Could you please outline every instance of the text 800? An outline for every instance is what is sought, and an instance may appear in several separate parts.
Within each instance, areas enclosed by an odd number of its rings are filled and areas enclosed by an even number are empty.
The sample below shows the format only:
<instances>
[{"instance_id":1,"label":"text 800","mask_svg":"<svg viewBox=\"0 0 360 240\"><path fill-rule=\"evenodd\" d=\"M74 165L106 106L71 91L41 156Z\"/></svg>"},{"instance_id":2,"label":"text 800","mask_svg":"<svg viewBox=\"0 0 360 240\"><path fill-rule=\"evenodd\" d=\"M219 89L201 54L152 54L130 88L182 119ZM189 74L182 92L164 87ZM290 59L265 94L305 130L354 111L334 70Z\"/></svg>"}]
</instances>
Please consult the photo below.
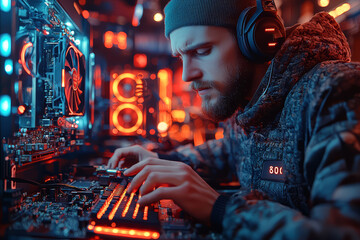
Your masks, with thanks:
<instances>
[{"instance_id":1,"label":"text 800","mask_svg":"<svg viewBox=\"0 0 360 240\"><path fill-rule=\"evenodd\" d=\"M270 174L281 175L283 174L283 168L281 167L274 166L270 166L269 168L269 172Z\"/></svg>"}]
</instances>

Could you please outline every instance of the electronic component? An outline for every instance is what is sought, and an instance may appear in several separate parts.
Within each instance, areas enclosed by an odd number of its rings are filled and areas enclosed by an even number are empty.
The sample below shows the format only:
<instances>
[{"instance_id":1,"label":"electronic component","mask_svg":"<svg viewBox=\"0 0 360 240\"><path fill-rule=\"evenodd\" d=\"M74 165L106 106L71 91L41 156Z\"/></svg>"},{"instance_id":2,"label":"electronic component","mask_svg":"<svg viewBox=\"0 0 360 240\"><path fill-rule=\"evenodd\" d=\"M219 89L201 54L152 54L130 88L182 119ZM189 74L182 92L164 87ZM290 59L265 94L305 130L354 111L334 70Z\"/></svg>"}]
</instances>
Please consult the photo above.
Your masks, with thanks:
<instances>
[{"instance_id":1,"label":"electronic component","mask_svg":"<svg viewBox=\"0 0 360 240\"><path fill-rule=\"evenodd\" d=\"M115 237L126 239L214 239L215 235L209 231L205 234L199 234L195 223L171 200L162 200L155 204L141 207L137 202L141 197L138 192L126 193L132 178L125 177L122 173L125 169L107 169L103 166L94 167L88 166L92 169L92 175L69 175L65 173L49 178L43 184L27 181L39 186L39 191L29 196L23 193L21 202L19 197L17 203L12 203L13 208L11 216L12 222L6 232L6 239L19 239L23 237L68 239L90 239L96 236L105 239ZM100 179L107 176L110 182L106 185L100 184ZM12 179L18 181L27 182L21 179ZM10 199L16 199L13 193ZM80 171L73 169L73 173Z\"/></svg>"}]
</instances>

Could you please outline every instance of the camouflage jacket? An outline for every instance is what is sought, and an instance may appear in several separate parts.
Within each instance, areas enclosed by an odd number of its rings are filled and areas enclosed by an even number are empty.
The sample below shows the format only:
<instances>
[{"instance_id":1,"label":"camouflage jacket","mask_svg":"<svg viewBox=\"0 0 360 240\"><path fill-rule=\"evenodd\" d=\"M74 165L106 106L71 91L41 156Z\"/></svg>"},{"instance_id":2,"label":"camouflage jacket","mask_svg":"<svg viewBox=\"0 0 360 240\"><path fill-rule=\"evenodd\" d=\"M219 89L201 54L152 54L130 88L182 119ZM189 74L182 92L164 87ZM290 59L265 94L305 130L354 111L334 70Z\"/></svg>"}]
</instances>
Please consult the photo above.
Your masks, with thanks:
<instances>
[{"instance_id":1,"label":"camouflage jacket","mask_svg":"<svg viewBox=\"0 0 360 240\"><path fill-rule=\"evenodd\" d=\"M321 13L314 16L311 21L299 26L293 30L273 60L273 70L269 68L260 85L254 101L227 121L223 139L207 141L205 144L195 147L189 145L181 147L170 153L169 157L187 162L204 177L222 182L230 173L235 173L242 187L246 189L234 194L226 204L226 208L222 223L224 238L232 239L360 239L360 63L350 63L350 49L345 37L334 19L326 13ZM265 94L262 90L266 88L271 74L271 81Z\"/></svg>"}]
</instances>

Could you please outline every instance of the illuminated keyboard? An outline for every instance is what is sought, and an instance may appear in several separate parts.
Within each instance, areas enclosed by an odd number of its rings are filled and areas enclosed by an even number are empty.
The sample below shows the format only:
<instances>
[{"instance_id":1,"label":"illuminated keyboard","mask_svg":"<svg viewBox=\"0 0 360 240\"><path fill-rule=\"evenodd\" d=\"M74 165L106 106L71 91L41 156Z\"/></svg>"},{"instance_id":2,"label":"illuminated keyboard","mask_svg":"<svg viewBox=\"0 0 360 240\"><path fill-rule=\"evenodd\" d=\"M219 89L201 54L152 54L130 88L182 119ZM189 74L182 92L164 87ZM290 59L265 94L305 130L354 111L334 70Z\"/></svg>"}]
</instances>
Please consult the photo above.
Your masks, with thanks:
<instances>
[{"instance_id":1,"label":"illuminated keyboard","mask_svg":"<svg viewBox=\"0 0 360 240\"><path fill-rule=\"evenodd\" d=\"M101 197L99 201L95 204L91 212L91 220L88 226L88 230L98 235L114 236L128 238L153 239L159 239L161 226L159 219L157 209L154 209L153 205L141 207L137 202L140 197L139 194L135 193L128 194L127 189L130 184L126 179L123 179L120 183L112 182Z\"/></svg>"}]
</instances>

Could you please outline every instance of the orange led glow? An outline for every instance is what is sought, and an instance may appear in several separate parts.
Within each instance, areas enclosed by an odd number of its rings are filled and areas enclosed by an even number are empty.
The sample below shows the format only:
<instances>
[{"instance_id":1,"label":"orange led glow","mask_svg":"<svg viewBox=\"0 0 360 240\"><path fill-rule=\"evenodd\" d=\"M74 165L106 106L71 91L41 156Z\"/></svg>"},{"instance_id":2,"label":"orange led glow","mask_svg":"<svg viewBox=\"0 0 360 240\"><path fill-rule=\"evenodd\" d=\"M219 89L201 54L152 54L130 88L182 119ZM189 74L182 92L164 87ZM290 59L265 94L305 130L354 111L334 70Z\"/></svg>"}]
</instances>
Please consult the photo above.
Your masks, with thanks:
<instances>
[{"instance_id":1,"label":"orange led glow","mask_svg":"<svg viewBox=\"0 0 360 240\"><path fill-rule=\"evenodd\" d=\"M108 219L111 220L112 220L115 215L115 214L117 211L122 201L125 196L127 190L130 184L128 184L127 188L124 190L119 200L117 201L109 215Z\"/></svg>"},{"instance_id":2,"label":"orange led glow","mask_svg":"<svg viewBox=\"0 0 360 240\"><path fill-rule=\"evenodd\" d=\"M124 32L120 32L117 34L118 48L124 50L127 48L127 34Z\"/></svg>"},{"instance_id":3,"label":"orange led glow","mask_svg":"<svg viewBox=\"0 0 360 240\"><path fill-rule=\"evenodd\" d=\"M82 16L86 19L88 19L90 15L88 11L86 10L85 9L82 13Z\"/></svg>"},{"instance_id":4,"label":"orange led glow","mask_svg":"<svg viewBox=\"0 0 360 240\"><path fill-rule=\"evenodd\" d=\"M160 102L159 100L159 123L161 122L165 122L168 126L166 127L168 127L172 124L171 119L171 115L168 113L171 112L171 108L172 88L172 71L169 69L162 69L158 71L159 85L159 96L161 100Z\"/></svg>"},{"instance_id":5,"label":"orange led glow","mask_svg":"<svg viewBox=\"0 0 360 240\"><path fill-rule=\"evenodd\" d=\"M157 127L159 132L162 133L167 131L169 126L166 122L160 122Z\"/></svg>"},{"instance_id":6,"label":"orange led glow","mask_svg":"<svg viewBox=\"0 0 360 240\"><path fill-rule=\"evenodd\" d=\"M275 30L275 28L265 28L265 32L274 32Z\"/></svg>"},{"instance_id":7,"label":"orange led glow","mask_svg":"<svg viewBox=\"0 0 360 240\"><path fill-rule=\"evenodd\" d=\"M122 102L132 102L136 101L137 96L131 96L133 97L126 98L119 93L119 91L118 87L121 81L122 81L125 79L131 79L135 81L136 83L136 87L143 84L140 78L136 77L136 75L131 73L124 73L122 74L121 74L114 80L112 88L113 92L113 93L118 100Z\"/></svg>"},{"instance_id":8,"label":"orange led glow","mask_svg":"<svg viewBox=\"0 0 360 240\"><path fill-rule=\"evenodd\" d=\"M64 87L65 87L65 69L62 69L62 79L61 86Z\"/></svg>"},{"instance_id":9,"label":"orange led glow","mask_svg":"<svg viewBox=\"0 0 360 240\"><path fill-rule=\"evenodd\" d=\"M171 114L174 120L175 121L180 122L184 122L186 115L184 110L172 110Z\"/></svg>"},{"instance_id":10,"label":"orange led glow","mask_svg":"<svg viewBox=\"0 0 360 240\"><path fill-rule=\"evenodd\" d=\"M203 144L205 141L203 133L203 128L199 128L201 129L195 129L194 134L194 146L198 146Z\"/></svg>"},{"instance_id":11,"label":"orange led glow","mask_svg":"<svg viewBox=\"0 0 360 240\"><path fill-rule=\"evenodd\" d=\"M219 140L217 139L222 139L224 136L223 132L224 134L224 130L221 128L220 128L216 131L215 135L215 139Z\"/></svg>"},{"instance_id":12,"label":"orange led glow","mask_svg":"<svg viewBox=\"0 0 360 240\"><path fill-rule=\"evenodd\" d=\"M321 7L327 7L328 6L330 1L328 0L318 0L318 5Z\"/></svg>"},{"instance_id":13,"label":"orange led glow","mask_svg":"<svg viewBox=\"0 0 360 240\"><path fill-rule=\"evenodd\" d=\"M160 13L156 13L153 18L155 20L153 21L159 22L163 20L163 15Z\"/></svg>"},{"instance_id":14,"label":"orange led glow","mask_svg":"<svg viewBox=\"0 0 360 240\"><path fill-rule=\"evenodd\" d=\"M158 232L147 230L134 229L124 228L115 228L104 226L97 226L91 229L89 229L89 225L88 227L89 230L94 230L94 233L99 234L124 238L128 238L147 239L157 239L161 236Z\"/></svg>"},{"instance_id":15,"label":"orange led glow","mask_svg":"<svg viewBox=\"0 0 360 240\"><path fill-rule=\"evenodd\" d=\"M104 38L104 46L107 48L112 48L113 46L114 34L115 33L111 31L107 31L106 33L105 31Z\"/></svg>"},{"instance_id":16,"label":"orange led glow","mask_svg":"<svg viewBox=\"0 0 360 240\"><path fill-rule=\"evenodd\" d=\"M145 205L144 210L143 220L148 220L148 206L146 206Z\"/></svg>"},{"instance_id":17,"label":"orange led glow","mask_svg":"<svg viewBox=\"0 0 360 240\"><path fill-rule=\"evenodd\" d=\"M110 204L110 203L112 200L114 196L115 192L116 189L120 187L120 183L119 185L118 183L114 190L106 200L102 207L100 209L97 214L97 218L100 219L101 219L101 218L106 211Z\"/></svg>"},{"instance_id":18,"label":"orange led glow","mask_svg":"<svg viewBox=\"0 0 360 240\"><path fill-rule=\"evenodd\" d=\"M278 44L276 43L268 43L268 46L270 47L274 47Z\"/></svg>"},{"instance_id":19,"label":"orange led glow","mask_svg":"<svg viewBox=\"0 0 360 240\"><path fill-rule=\"evenodd\" d=\"M136 130L136 133L140 135L144 133L145 135L145 131L141 129Z\"/></svg>"},{"instance_id":20,"label":"orange led glow","mask_svg":"<svg viewBox=\"0 0 360 240\"><path fill-rule=\"evenodd\" d=\"M96 65L95 68L95 87L96 89L100 89L101 87L102 78L101 69L100 65Z\"/></svg>"},{"instance_id":21,"label":"orange led glow","mask_svg":"<svg viewBox=\"0 0 360 240\"><path fill-rule=\"evenodd\" d=\"M156 134L155 133L155 130L154 129L150 129L149 133L152 135Z\"/></svg>"},{"instance_id":22,"label":"orange led glow","mask_svg":"<svg viewBox=\"0 0 360 240\"><path fill-rule=\"evenodd\" d=\"M150 79L155 80L156 78L156 74L151 74L150 77Z\"/></svg>"},{"instance_id":23,"label":"orange led glow","mask_svg":"<svg viewBox=\"0 0 360 240\"><path fill-rule=\"evenodd\" d=\"M192 132L189 125L187 124L186 124L182 126L181 129L181 133L182 137L189 139L192 137Z\"/></svg>"},{"instance_id":24,"label":"orange led glow","mask_svg":"<svg viewBox=\"0 0 360 240\"><path fill-rule=\"evenodd\" d=\"M139 21L137 17L134 16L132 20L132 26L137 27L139 25Z\"/></svg>"},{"instance_id":25,"label":"orange led glow","mask_svg":"<svg viewBox=\"0 0 360 240\"><path fill-rule=\"evenodd\" d=\"M126 104L121 104L114 112L112 118L114 126L121 132L124 133L131 133L137 130L141 125L143 121L143 117L142 112L137 106L133 104L125 103ZM133 126L129 128L125 128L119 124L118 117L119 113L126 108L127 108L131 109L135 111L137 115L137 121L134 126Z\"/></svg>"},{"instance_id":26,"label":"orange led glow","mask_svg":"<svg viewBox=\"0 0 360 240\"><path fill-rule=\"evenodd\" d=\"M76 11L80 16L81 12L80 8L76 2L74 1L73 5Z\"/></svg>"},{"instance_id":27,"label":"orange led glow","mask_svg":"<svg viewBox=\"0 0 360 240\"><path fill-rule=\"evenodd\" d=\"M136 218L139 210L140 204L137 203L132 217L134 220Z\"/></svg>"},{"instance_id":28,"label":"orange led glow","mask_svg":"<svg viewBox=\"0 0 360 240\"><path fill-rule=\"evenodd\" d=\"M151 112L151 114L155 112L153 111L155 111L153 107L150 107L148 110L150 114Z\"/></svg>"},{"instance_id":29,"label":"orange led glow","mask_svg":"<svg viewBox=\"0 0 360 240\"><path fill-rule=\"evenodd\" d=\"M131 203L135 194L134 192L132 193L131 194L129 200L128 200L126 205L122 213L122 217L125 217L129 209Z\"/></svg>"},{"instance_id":30,"label":"orange led glow","mask_svg":"<svg viewBox=\"0 0 360 240\"><path fill-rule=\"evenodd\" d=\"M24 113L26 109L24 105L21 105L19 106L17 111L19 115L25 114Z\"/></svg>"},{"instance_id":31,"label":"orange led glow","mask_svg":"<svg viewBox=\"0 0 360 240\"><path fill-rule=\"evenodd\" d=\"M340 6L339 6L335 9L329 12L330 15L335 18L345 13L351 9L351 5L349 3L345 3Z\"/></svg>"},{"instance_id":32,"label":"orange led glow","mask_svg":"<svg viewBox=\"0 0 360 240\"><path fill-rule=\"evenodd\" d=\"M147 56L144 54L135 54L134 57L134 67L139 68L145 68L147 65Z\"/></svg>"},{"instance_id":33,"label":"orange led glow","mask_svg":"<svg viewBox=\"0 0 360 240\"><path fill-rule=\"evenodd\" d=\"M28 68L26 64L25 57L26 50L31 47L33 47L33 45L30 41L29 43L25 44L22 49L21 51L20 58L22 66L25 71L28 75L32 76L31 72Z\"/></svg>"},{"instance_id":34,"label":"orange led glow","mask_svg":"<svg viewBox=\"0 0 360 240\"><path fill-rule=\"evenodd\" d=\"M88 230L90 230L90 231L94 229L94 226L92 225L88 225Z\"/></svg>"}]
</instances>

